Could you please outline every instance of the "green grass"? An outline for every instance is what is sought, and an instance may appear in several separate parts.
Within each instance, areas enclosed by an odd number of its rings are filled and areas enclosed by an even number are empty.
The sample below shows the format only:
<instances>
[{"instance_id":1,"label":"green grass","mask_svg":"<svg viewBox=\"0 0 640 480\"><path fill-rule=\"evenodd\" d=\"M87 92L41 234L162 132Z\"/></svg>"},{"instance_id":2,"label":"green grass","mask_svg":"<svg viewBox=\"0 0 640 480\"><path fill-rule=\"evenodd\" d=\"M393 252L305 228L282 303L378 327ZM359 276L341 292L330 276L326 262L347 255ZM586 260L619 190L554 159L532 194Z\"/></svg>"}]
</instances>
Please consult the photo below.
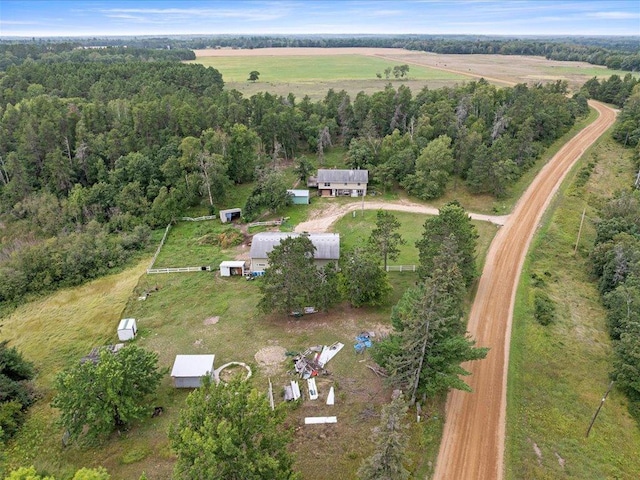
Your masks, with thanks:
<instances>
[{"instance_id":1,"label":"green grass","mask_svg":"<svg viewBox=\"0 0 640 480\"><path fill-rule=\"evenodd\" d=\"M400 61L392 61L360 55L328 55L326 56L296 56L252 57L238 56L216 57L202 57L192 62L214 67L222 73L226 88L238 90L248 97L260 92L268 91L272 94L286 96L291 93L298 99L308 96L314 101L322 100L330 88L338 91L345 90L353 99L360 90L370 95L385 88L388 83L392 83L396 88L400 85L404 85L416 92L427 86L432 89L458 84L469 80L466 76L410 64L409 79L384 79L384 69L404 63ZM260 72L260 79L256 82L248 82L248 73L254 69ZM382 73L382 78L378 79L375 73Z\"/></svg>"},{"instance_id":2,"label":"green grass","mask_svg":"<svg viewBox=\"0 0 640 480\"><path fill-rule=\"evenodd\" d=\"M612 391L595 424L589 438L585 438L586 429L608 385L612 359L610 342L605 328L605 315L594 280L591 276L588 256L595 234L592 222L600 198L629 183L634 172L629 151L624 151L606 136L589 150L570 174L543 221L526 262L517 295L514 317L508 387L506 478L569 479L640 478L640 463L637 454L640 449L640 430L627 411L625 398L616 390ZM556 303L557 318L554 324L544 327L533 320L533 294L532 277L544 279L542 287ZM585 188L576 188L574 183L580 167L592 159L596 151L599 161ZM573 255L582 209L587 206L587 217L577 255ZM541 459L534 452L533 442L540 448ZM560 464L558 455L565 461L564 468Z\"/></svg>"},{"instance_id":3,"label":"green grass","mask_svg":"<svg viewBox=\"0 0 640 480\"><path fill-rule=\"evenodd\" d=\"M176 224L170 230L164 245L154 264L154 268L211 266L215 269L221 261L233 259L236 254L235 249L231 248L222 249L214 248L213 242L223 232L234 229L233 225L223 224L218 219L197 222L183 221Z\"/></svg>"},{"instance_id":4,"label":"green grass","mask_svg":"<svg viewBox=\"0 0 640 480\"><path fill-rule=\"evenodd\" d=\"M628 74L630 74L637 79L640 75L640 73L618 70L607 69L606 67L598 67L594 66L590 67L572 66L545 66L541 68L545 73L556 76L561 75L586 75L590 77L598 77L606 79L613 75L617 75L621 78Z\"/></svg>"},{"instance_id":5,"label":"green grass","mask_svg":"<svg viewBox=\"0 0 640 480\"><path fill-rule=\"evenodd\" d=\"M202 64L208 67L213 67L222 73L225 82L245 82L250 71L255 70L260 72L259 83L315 82L322 81L349 80L362 80L377 79L376 73L382 73L381 88L394 77L388 80L384 78L384 69L404 64L399 61L392 61L361 55L324 55L322 56L236 56L212 57L202 57L190 62ZM420 66L410 65L409 78L413 80L456 80L463 81L469 77Z\"/></svg>"}]
</instances>

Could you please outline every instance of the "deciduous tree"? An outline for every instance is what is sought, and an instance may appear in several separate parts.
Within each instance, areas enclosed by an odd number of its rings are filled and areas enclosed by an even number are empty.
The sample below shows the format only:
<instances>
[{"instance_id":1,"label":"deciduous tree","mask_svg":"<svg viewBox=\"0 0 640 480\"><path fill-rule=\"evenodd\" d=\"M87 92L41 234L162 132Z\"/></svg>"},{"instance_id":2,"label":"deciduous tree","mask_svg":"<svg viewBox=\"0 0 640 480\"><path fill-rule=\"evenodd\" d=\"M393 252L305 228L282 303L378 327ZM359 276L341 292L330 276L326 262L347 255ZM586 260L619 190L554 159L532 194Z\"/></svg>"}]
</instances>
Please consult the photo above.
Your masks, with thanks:
<instances>
[{"instance_id":1,"label":"deciduous tree","mask_svg":"<svg viewBox=\"0 0 640 480\"><path fill-rule=\"evenodd\" d=\"M260 290L263 296L259 303L259 308L264 312L271 312L275 311L286 314L295 311L301 311L305 306L309 306L312 302L316 285L315 267L313 260L315 248L308 236L303 235L295 237L288 237L281 240L280 244L274 247L268 255L269 266L265 270L265 274L260 280Z\"/></svg>"},{"instance_id":2,"label":"deciduous tree","mask_svg":"<svg viewBox=\"0 0 640 480\"><path fill-rule=\"evenodd\" d=\"M51 406L60 410L60 422L69 433L71 439L93 441L103 438L115 430L126 427L132 422L146 417L150 410L148 399L155 391L164 373L159 370L157 365L158 357L156 353L148 351L134 345L127 345L116 353L103 349L96 362L90 361L79 363L63 371L56 377L55 384L57 392Z\"/></svg>"},{"instance_id":3,"label":"deciduous tree","mask_svg":"<svg viewBox=\"0 0 640 480\"><path fill-rule=\"evenodd\" d=\"M348 299L353 307L382 305L387 300L391 290L386 271L381 267L379 257L368 248L356 248L345 254L341 263L340 288L344 297Z\"/></svg>"},{"instance_id":4,"label":"deciduous tree","mask_svg":"<svg viewBox=\"0 0 640 480\"><path fill-rule=\"evenodd\" d=\"M265 394L253 388L249 382L236 375L228 384L213 385L208 376L204 378L203 385L188 396L186 406L181 412L179 422L171 428L169 436L173 447L178 457L175 467L175 478L189 480L193 479L222 480L255 480L270 479L295 480L300 477L292 470L293 459L286 449L291 439L291 432L282 427L285 415L282 403L272 412Z\"/></svg>"}]
</instances>

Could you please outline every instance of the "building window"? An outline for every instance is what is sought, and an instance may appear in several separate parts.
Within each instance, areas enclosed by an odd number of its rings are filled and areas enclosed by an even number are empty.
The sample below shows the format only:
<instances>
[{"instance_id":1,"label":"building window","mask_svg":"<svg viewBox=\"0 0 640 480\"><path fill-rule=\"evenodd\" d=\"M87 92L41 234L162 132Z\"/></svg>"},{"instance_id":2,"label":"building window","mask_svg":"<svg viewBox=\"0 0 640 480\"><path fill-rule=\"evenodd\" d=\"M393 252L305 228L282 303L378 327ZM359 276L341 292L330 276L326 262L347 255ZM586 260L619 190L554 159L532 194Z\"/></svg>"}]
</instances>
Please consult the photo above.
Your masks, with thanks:
<instances>
[{"instance_id":1,"label":"building window","mask_svg":"<svg viewBox=\"0 0 640 480\"><path fill-rule=\"evenodd\" d=\"M324 182L324 186L329 187L331 186L330 182Z\"/></svg>"}]
</instances>

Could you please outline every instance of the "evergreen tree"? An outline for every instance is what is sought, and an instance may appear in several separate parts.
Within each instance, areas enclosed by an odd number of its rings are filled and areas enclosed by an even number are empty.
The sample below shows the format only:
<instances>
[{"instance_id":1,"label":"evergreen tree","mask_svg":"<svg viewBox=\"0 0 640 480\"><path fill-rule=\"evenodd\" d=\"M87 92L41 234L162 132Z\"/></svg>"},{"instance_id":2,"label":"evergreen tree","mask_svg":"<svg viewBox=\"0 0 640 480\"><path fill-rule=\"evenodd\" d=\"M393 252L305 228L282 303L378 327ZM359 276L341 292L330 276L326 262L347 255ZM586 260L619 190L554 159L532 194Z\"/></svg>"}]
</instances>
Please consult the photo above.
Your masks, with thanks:
<instances>
[{"instance_id":1,"label":"evergreen tree","mask_svg":"<svg viewBox=\"0 0 640 480\"><path fill-rule=\"evenodd\" d=\"M384 269L387 270L387 259L396 260L400 252L399 246L407 243L397 231L401 225L393 213L381 210L377 210L376 225L369 238L369 243L382 255L384 262Z\"/></svg>"},{"instance_id":2,"label":"evergreen tree","mask_svg":"<svg viewBox=\"0 0 640 480\"><path fill-rule=\"evenodd\" d=\"M383 407L379 426L374 429L373 438L375 445L373 454L363 462L358 472L358 479L363 480L405 480L409 478L409 473L403 464L408 438L406 431L406 426L402 423L407 411L407 404L401 392L396 390L393 395L391 403Z\"/></svg>"},{"instance_id":3,"label":"evergreen tree","mask_svg":"<svg viewBox=\"0 0 640 480\"><path fill-rule=\"evenodd\" d=\"M476 269L475 252L478 236L475 226L471 223L471 219L458 202L454 201L448 203L440 209L439 215L428 218L425 222L423 235L421 239L416 242L416 246L419 250L420 265L418 271L420 278L425 279L433 270L435 257L445 239L453 235L460 253L459 268L468 287L476 277Z\"/></svg>"},{"instance_id":4,"label":"evergreen tree","mask_svg":"<svg viewBox=\"0 0 640 480\"><path fill-rule=\"evenodd\" d=\"M407 290L392 312L391 319L395 332L373 352L375 360L389 371L391 384L411 392L410 403L414 403L419 392L431 397L451 387L469 391L469 387L458 377L468 373L459 366L463 362L486 357L487 350L473 347L473 342L466 337L462 318L465 289L463 277L459 267L460 256L455 239L453 234L442 243L434 260L432 273L423 283Z\"/></svg>"}]
</instances>

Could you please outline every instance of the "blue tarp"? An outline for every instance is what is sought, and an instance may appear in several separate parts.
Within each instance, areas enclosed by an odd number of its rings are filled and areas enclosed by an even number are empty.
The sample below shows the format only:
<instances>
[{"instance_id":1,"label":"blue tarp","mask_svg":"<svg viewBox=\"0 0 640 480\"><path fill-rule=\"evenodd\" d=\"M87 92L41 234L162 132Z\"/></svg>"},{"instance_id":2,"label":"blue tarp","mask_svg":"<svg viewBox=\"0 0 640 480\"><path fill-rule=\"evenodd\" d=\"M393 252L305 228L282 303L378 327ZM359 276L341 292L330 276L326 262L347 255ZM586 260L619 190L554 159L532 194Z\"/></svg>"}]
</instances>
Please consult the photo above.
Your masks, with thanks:
<instances>
[{"instance_id":1,"label":"blue tarp","mask_svg":"<svg viewBox=\"0 0 640 480\"><path fill-rule=\"evenodd\" d=\"M362 333L356 336L356 342L357 342L354 346L356 353L360 353L366 349L366 348L370 348L372 347L372 343L370 339L370 337L368 333Z\"/></svg>"}]
</instances>

